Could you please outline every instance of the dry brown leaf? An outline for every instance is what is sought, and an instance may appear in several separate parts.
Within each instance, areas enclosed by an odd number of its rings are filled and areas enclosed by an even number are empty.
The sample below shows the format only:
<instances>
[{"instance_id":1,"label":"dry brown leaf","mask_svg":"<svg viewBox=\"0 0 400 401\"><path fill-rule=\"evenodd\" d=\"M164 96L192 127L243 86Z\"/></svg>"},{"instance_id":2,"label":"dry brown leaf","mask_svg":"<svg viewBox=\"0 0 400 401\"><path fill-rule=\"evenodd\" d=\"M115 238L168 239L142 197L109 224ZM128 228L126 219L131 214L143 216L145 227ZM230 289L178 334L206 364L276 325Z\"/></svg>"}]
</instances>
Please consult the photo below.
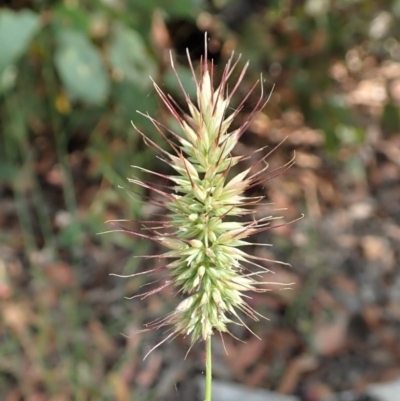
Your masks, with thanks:
<instances>
[{"instance_id":1,"label":"dry brown leaf","mask_svg":"<svg viewBox=\"0 0 400 401\"><path fill-rule=\"evenodd\" d=\"M312 154L299 151L297 152L296 153L296 165L302 168L317 169L321 167L322 163L321 159L317 156Z\"/></svg>"},{"instance_id":2,"label":"dry brown leaf","mask_svg":"<svg viewBox=\"0 0 400 401\"><path fill-rule=\"evenodd\" d=\"M230 361L235 364L235 372L237 373L238 371L243 372L257 361L263 353L263 352L267 344L256 337L250 337L245 344L240 343L237 347L237 356L235 361Z\"/></svg>"},{"instance_id":3,"label":"dry brown leaf","mask_svg":"<svg viewBox=\"0 0 400 401\"><path fill-rule=\"evenodd\" d=\"M286 369L283 377L278 387L278 392L284 394L292 394L295 390L303 374L311 371L317 368L318 364L317 359L313 356L308 354L304 354L296 358L291 361Z\"/></svg>"},{"instance_id":4,"label":"dry brown leaf","mask_svg":"<svg viewBox=\"0 0 400 401\"><path fill-rule=\"evenodd\" d=\"M363 251L364 257L368 260L378 262L386 271L390 271L394 268L395 262L395 257L393 249L392 249L388 240L382 237L370 235L368 235L361 238L360 243Z\"/></svg>"},{"instance_id":5,"label":"dry brown leaf","mask_svg":"<svg viewBox=\"0 0 400 401\"><path fill-rule=\"evenodd\" d=\"M343 349L346 343L346 338L349 316L346 312L336 312L332 321L328 322L317 322L312 337L312 342L317 354L326 356L328 355L332 355Z\"/></svg>"},{"instance_id":6,"label":"dry brown leaf","mask_svg":"<svg viewBox=\"0 0 400 401\"><path fill-rule=\"evenodd\" d=\"M162 354L156 351L152 351L147 358L147 363L142 371L140 371L136 378L135 382L140 386L150 388L155 382L157 377L160 373L161 366L162 362Z\"/></svg>"},{"instance_id":7,"label":"dry brown leaf","mask_svg":"<svg viewBox=\"0 0 400 401\"><path fill-rule=\"evenodd\" d=\"M255 366L255 368L247 376L245 380L243 381L247 386L252 387L263 387L270 371L270 367L268 365L264 364L259 364Z\"/></svg>"},{"instance_id":8,"label":"dry brown leaf","mask_svg":"<svg viewBox=\"0 0 400 401\"><path fill-rule=\"evenodd\" d=\"M89 329L92 335L94 342L99 349L106 355L112 355L115 351L115 344L104 329L103 325L97 320L89 322Z\"/></svg>"},{"instance_id":9,"label":"dry brown leaf","mask_svg":"<svg viewBox=\"0 0 400 401\"><path fill-rule=\"evenodd\" d=\"M4 401L20 401L21 397L20 391L18 389L14 389L7 393L7 395L5 397Z\"/></svg>"},{"instance_id":10,"label":"dry brown leaf","mask_svg":"<svg viewBox=\"0 0 400 401\"><path fill-rule=\"evenodd\" d=\"M152 22L151 27L151 38L159 57L162 61L164 69L170 62L168 49L172 48L171 38L167 28L162 14L160 10L156 10L153 14Z\"/></svg>"},{"instance_id":11,"label":"dry brown leaf","mask_svg":"<svg viewBox=\"0 0 400 401\"><path fill-rule=\"evenodd\" d=\"M23 305L19 303L6 303L2 308L2 314L4 323L20 334L26 330L29 323L31 319L31 314L29 310Z\"/></svg>"},{"instance_id":12,"label":"dry brown leaf","mask_svg":"<svg viewBox=\"0 0 400 401\"><path fill-rule=\"evenodd\" d=\"M51 264L45 264L44 271L47 277L51 282L53 284L60 288L70 288L74 285L75 279L73 273L72 266L64 262L59 261Z\"/></svg>"},{"instance_id":13,"label":"dry brown leaf","mask_svg":"<svg viewBox=\"0 0 400 401\"><path fill-rule=\"evenodd\" d=\"M113 373L108 376L108 380L114 390L115 398L116 401L128 401L130 396L130 390L128 386L125 382L122 377L117 374Z\"/></svg>"}]
</instances>

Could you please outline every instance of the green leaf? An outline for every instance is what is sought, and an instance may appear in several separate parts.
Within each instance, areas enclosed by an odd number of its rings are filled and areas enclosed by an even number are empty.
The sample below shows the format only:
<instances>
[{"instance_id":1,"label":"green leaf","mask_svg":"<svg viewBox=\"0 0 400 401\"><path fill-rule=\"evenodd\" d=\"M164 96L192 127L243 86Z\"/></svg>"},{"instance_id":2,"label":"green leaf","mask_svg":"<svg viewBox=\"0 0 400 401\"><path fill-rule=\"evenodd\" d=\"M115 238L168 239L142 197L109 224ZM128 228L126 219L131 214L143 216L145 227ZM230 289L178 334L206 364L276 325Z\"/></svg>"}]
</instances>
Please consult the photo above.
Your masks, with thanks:
<instances>
[{"instance_id":1,"label":"green leaf","mask_svg":"<svg viewBox=\"0 0 400 401\"><path fill-rule=\"evenodd\" d=\"M135 2L135 6L148 12L151 13L155 10L161 8L171 17L195 17L204 7L204 0L170 0L164 3L157 0L139 0Z\"/></svg>"},{"instance_id":2,"label":"green leaf","mask_svg":"<svg viewBox=\"0 0 400 401\"><path fill-rule=\"evenodd\" d=\"M35 13L29 10L25 10L20 12L16 12L5 9L0 11L0 74L10 65L16 62L21 55L26 51L33 37L39 29L41 24L39 16Z\"/></svg>"},{"instance_id":3,"label":"green leaf","mask_svg":"<svg viewBox=\"0 0 400 401\"><path fill-rule=\"evenodd\" d=\"M341 144L350 145L354 145L362 143L362 142L364 138L364 131L357 127L343 124L338 124L335 128L335 133Z\"/></svg>"},{"instance_id":4,"label":"green leaf","mask_svg":"<svg viewBox=\"0 0 400 401\"><path fill-rule=\"evenodd\" d=\"M110 89L110 84L108 76L100 54L98 50L88 38L82 33L78 31L67 29L62 29L58 35L58 48L55 54L55 64L60 77L67 91L71 98L81 100L87 103L94 104L103 104L107 99Z\"/></svg>"},{"instance_id":5,"label":"green leaf","mask_svg":"<svg viewBox=\"0 0 400 401\"><path fill-rule=\"evenodd\" d=\"M29 10L25 10L20 12L16 12L6 9L0 11L0 93L3 93L7 90L13 87L16 81L18 71L14 65L27 49L33 37L37 32L41 25L39 16L35 13Z\"/></svg>"},{"instance_id":6,"label":"green leaf","mask_svg":"<svg viewBox=\"0 0 400 401\"><path fill-rule=\"evenodd\" d=\"M148 53L145 45L141 37L137 32L122 25L118 25L115 29L111 42L109 52L110 61L116 76L125 79L131 83L135 84L138 88L143 89L149 88L151 84L150 76L155 74L157 68L155 62Z\"/></svg>"},{"instance_id":7,"label":"green leaf","mask_svg":"<svg viewBox=\"0 0 400 401\"><path fill-rule=\"evenodd\" d=\"M76 223L72 223L65 227L59 232L58 237L59 245L68 249L72 248L73 247L82 242L82 232L79 225Z\"/></svg>"},{"instance_id":8,"label":"green leaf","mask_svg":"<svg viewBox=\"0 0 400 401\"><path fill-rule=\"evenodd\" d=\"M66 4L59 4L53 8L53 14L54 12L53 20L55 24L59 24L59 26L67 26L74 29L84 32L89 31L90 27L89 14L82 8L81 8L77 2L66 2Z\"/></svg>"},{"instance_id":9,"label":"green leaf","mask_svg":"<svg viewBox=\"0 0 400 401\"><path fill-rule=\"evenodd\" d=\"M394 102L390 102L385 105L381 118L381 123L382 127L386 132L393 133L397 131L400 125L400 111L398 105L397 106Z\"/></svg>"},{"instance_id":10,"label":"green leaf","mask_svg":"<svg viewBox=\"0 0 400 401\"><path fill-rule=\"evenodd\" d=\"M5 183L12 184L15 180L20 170L20 167L14 164L7 160L3 160L0 164L0 180L4 182Z\"/></svg>"},{"instance_id":11,"label":"green leaf","mask_svg":"<svg viewBox=\"0 0 400 401\"><path fill-rule=\"evenodd\" d=\"M119 117L123 122L123 126L126 126L127 121L133 120L135 124L141 125L143 130L154 130L152 123L147 119L137 113L136 110L144 113L155 114L158 107L158 100L155 91L151 89L143 90L136 85L128 82L123 82L115 84L113 96L117 106L114 114Z\"/></svg>"}]
</instances>

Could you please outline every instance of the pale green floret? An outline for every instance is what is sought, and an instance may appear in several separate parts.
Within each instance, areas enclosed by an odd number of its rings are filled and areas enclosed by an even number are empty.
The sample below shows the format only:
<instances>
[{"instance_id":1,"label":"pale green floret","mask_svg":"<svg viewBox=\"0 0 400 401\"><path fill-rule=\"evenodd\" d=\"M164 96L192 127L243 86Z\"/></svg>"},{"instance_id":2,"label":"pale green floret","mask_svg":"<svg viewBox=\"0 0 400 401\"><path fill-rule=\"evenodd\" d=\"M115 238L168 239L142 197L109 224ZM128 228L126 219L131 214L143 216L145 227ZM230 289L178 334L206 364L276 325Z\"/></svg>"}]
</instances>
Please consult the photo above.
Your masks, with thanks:
<instances>
[{"instance_id":1,"label":"pale green floret","mask_svg":"<svg viewBox=\"0 0 400 401\"><path fill-rule=\"evenodd\" d=\"M194 214L190 214L188 217L189 220L193 222L197 221L198 217L199 217L198 214L192 213Z\"/></svg>"},{"instance_id":2,"label":"pale green floret","mask_svg":"<svg viewBox=\"0 0 400 401\"><path fill-rule=\"evenodd\" d=\"M185 148L185 151L188 147L192 148L192 146L191 144L195 145L197 144L197 140L198 138L194 130L184 121L182 123L182 127L189 140L191 143L190 145L189 142L186 146L184 141L183 144Z\"/></svg>"},{"instance_id":3,"label":"pale green floret","mask_svg":"<svg viewBox=\"0 0 400 401\"><path fill-rule=\"evenodd\" d=\"M203 248L204 246L203 242L199 240L195 239L189 241L190 245L191 245L195 248Z\"/></svg>"},{"instance_id":4,"label":"pale green floret","mask_svg":"<svg viewBox=\"0 0 400 401\"><path fill-rule=\"evenodd\" d=\"M188 245L181 241L173 238L164 237L160 237L159 240L163 245L171 249L175 250L179 250L183 249L188 248Z\"/></svg>"}]
</instances>

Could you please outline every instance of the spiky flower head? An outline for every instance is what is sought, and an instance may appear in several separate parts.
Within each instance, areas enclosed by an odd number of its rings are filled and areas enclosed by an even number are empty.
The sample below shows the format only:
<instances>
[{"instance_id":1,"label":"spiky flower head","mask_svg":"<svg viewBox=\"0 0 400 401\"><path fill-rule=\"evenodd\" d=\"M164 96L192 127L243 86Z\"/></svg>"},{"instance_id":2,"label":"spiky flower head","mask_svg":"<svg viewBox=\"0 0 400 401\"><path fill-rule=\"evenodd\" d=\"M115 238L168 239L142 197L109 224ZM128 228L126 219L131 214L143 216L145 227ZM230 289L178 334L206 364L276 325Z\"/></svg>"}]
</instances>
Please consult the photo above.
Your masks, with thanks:
<instances>
[{"instance_id":1,"label":"spiky flower head","mask_svg":"<svg viewBox=\"0 0 400 401\"><path fill-rule=\"evenodd\" d=\"M247 98L258 84L254 85L250 92L231 114L227 112L232 98L242 79L249 64L245 65L232 91L228 92L227 83L228 79L239 62L240 57L234 62L233 53L224 69L219 87L213 88L213 66L207 59L207 44L206 40L205 55L200 62L200 72L198 80L188 53L188 58L197 92L197 103L193 103L186 92L177 74L171 56L171 63L187 103L189 114L183 113L174 101L154 83L155 90L179 125L184 135L178 135L150 116L146 116L173 150L169 153L135 127L149 145L162 155L162 160L174 169L176 174L168 176L139 168L143 171L167 178L172 184L170 191L166 191L139 179L129 179L135 184L154 191L164 199L163 205L169 212L167 221L144 221L147 230L151 229L152 235L136 232L120 227L122 231L154 240L170 250L157 257L173 260L161 269L169 272L170 280L156 289L139 295L145 297L172 285L185 297L171 314L147 325L147 329L172 326L171 332L165 339L182 334L191 336L192 342L201 339L206 340L216 331L229 333L227 325L233 321L247 327L242 318L243 313L257 321L260 315L245 302L245 293L251 291L260 292L267 291L265 284L283 284L261 282L254 279L262 273L271 272L259 263L272 261L256 257L246 253L239 248L254 244L244 240L250 236L271 228L272 215L257 220L251 207L261 202L263 197L249 197L244 194L247 189L259 185L281 173L293 164L293 160L267 175L266 158L273 150L262 157L254 164L231 178L234 166L251 157L260 150L246 156L232 156L231 152L255 115L265 106L266 102L262 93L253 111L238 129L230 131L230 125L243 106ZM251 216L246 223L238 217L244 215ZM249 271L248 265L254 265L258 271Z\"/></svg>"}]
</instances>

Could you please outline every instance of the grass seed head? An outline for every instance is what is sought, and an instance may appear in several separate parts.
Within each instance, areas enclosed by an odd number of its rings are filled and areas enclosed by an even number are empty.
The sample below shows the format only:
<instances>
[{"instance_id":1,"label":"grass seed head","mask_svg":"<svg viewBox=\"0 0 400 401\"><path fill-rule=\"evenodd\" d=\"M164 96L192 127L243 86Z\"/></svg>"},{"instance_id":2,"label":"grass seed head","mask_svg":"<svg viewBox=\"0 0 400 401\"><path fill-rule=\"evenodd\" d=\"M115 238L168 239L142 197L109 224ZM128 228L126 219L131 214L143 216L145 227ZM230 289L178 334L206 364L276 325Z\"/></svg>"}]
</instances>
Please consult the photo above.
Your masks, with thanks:
<instances>
[{"instance_id":1,"label":"grass seed head","mask_svg":"<svg viewBox=\"0 0 400 401\"><path fill-rule=\"evenodd\" d=\"M215 331L228 332L227 326L234 318L237 323L246 326L238 312L244 313L256 321L260 315L244 301L244 293L250 291L261 292L266 291L254 277L261 272L249 274L246 264L251 264L264 269L263 273L271 271L253 262L261 260L237 248L251 244L242 240L247 237L270 228L269 222L272 218L252 219L246 222L241 220L231 221L239 216L253 214L249 206L259 203L263 197L253 198L245 196L245 190L268 180L271 176L262 176L267 167L252 173L254 165L228 180L228 172L245 157L232 157L231 152L257 112L266 105L262 93L256 108L238 129L230 131L229 127L244 103L228 115L230 100L244 76L247 63L231 93L227 89L227 82L238 62L233 63L234 57L230 58L223 72L220 84L215 89L212 80L214 66L207 61L207 39L205 56L200 62L200 79L196 77L191 60L188 56L197 90L197 104L193 103L184 90L171 58L172 65L187 102L189 115L182 115L173 101L154 82L155 90L180 126L184 136L177 135L149 116L146 116L171 147L171 152L167 153L147 137L146 143L167 158L166 162L176 171L177 175L163 176L175 184L169 192L156 189L144 181L131 180L142 187L153 190L164 198L164 206L169 212L168 223L153 222L154 228L147 221L145 227L153 233L147 236L123 228L122 230L143 237L151 238L170 250L159 256L175 260L164 267L172 279L158 288L141 295L146 296L159 292L170 284L185 297L175 310L164 318L147 325L147 330L172 325L172 332L168 338L181 334L190 336L193 342L199 339L207 340ZM165 232L160 234L159 225L165 228ZM280 172L291 166L291 161ZM138 130L145 139L145 134Z\"/></svg>"}]
</instances>

